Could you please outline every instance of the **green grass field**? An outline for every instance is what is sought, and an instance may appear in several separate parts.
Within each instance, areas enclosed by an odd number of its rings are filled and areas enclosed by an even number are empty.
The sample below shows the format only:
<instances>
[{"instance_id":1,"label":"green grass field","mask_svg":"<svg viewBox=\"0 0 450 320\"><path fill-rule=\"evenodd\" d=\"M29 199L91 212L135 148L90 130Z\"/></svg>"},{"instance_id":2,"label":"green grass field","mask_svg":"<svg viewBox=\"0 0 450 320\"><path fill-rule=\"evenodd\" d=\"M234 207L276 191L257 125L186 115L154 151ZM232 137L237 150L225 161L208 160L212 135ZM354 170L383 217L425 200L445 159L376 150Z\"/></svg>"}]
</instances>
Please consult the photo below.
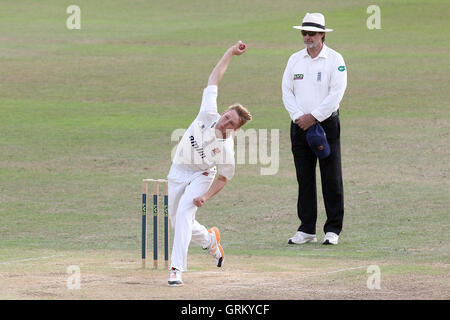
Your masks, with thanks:
<instances>
[{"instance_id":1,"label":"green grass field","mask_svg":"<svg viewBox=\"0 0 450 320\"><path fill-rule=\"evenodd\" d=\"M156 286L166 284L167 272L137 271L140 265L140 182L142 178L165 178L171 165L170 154L175 145L169 137L175 129L187 127L198 112L202 91L212 68L227 48L240 39L248 43L248 53L233 59L220 86L218 102L222 108L239 101L252 112L254 119L246 128L280 130L280 166L277 175L260 176L261 165L237 165L237 174L219 195L198 211L197 219L208 227L215 225L221 229L224 248L232 263L227 270L243 270L246 263L263 278L284 268L300 278L307 270L331 272L322 279L310 278L307 283L313 288L334 282L341 285L332 298L450 298L449 174L450 116L449 71L450 43L448 34L450 7L447 1L380 1L382 30L368 30L366 25L368 1L241 1L85 1L0 1L0 283L11 289L0 293L2 299L55 298L110 298L97 287L96 295L91 294L88 285L77 294L40 290L31 277L29 290L17 290L15 281L33 272L58 272L64 290L68 264L92 264L88 271L98 275L112 273L101 266L126 259L126 267L120 272L114 269L114 276L152 277ZM297 185L289 138L289 117L281 101L281 78L289 56L304 47L299 32L290 27L300 23L306 12L322 12L333 32L327 35L326 43L344 56L348 71L348 87L341 105L341 134L345 199L344 227L339 245L331 248L319 245L287 246L287 239L295 233L299 223L296 212ZM366 269L333 274L333 268L380 264L386 291L367 296ZM68 30L66 7L75 3L81 7L81 30ZM200 250L191 248L193 272L212 270ZM322 240L325 215L319 189L318 239ZM361 296L348 294L343 284L350 282L360 290ZM284 298L283 291L276 290L258 298ZM329 298L316 292L311 298ZM164 299L180 298L167 293ZM208 291L198 299L209 299Z\"/></svg>"}]
</instances>

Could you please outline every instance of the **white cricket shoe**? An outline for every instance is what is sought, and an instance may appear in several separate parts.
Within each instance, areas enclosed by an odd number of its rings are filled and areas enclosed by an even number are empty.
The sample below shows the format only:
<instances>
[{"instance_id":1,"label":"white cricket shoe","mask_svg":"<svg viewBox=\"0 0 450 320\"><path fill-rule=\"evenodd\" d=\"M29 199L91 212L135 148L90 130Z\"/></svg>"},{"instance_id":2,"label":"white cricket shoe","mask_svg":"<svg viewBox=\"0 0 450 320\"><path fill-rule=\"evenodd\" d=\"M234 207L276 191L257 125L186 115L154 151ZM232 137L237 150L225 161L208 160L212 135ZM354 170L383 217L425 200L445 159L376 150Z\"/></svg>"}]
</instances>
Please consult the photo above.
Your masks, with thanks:
<instances>
[{"instance_id":1,"label":"white cricket shoe","mask_svg":"<svg viewBox=\"0 0 450 320\"><path fill-rule=\"evenodd\" d=\"M217 266L218 267L222 267L225 258L223 249L221 245L220 244L220 234L218 228L214 227L208 230L208 231L211 237L211 241L210 245L207 249L208 251L213 257Z\"/></svg>"},{"instance_id":2,"label":"white cricket shoe","mask_svg":"<svg viewBox=\"0 0 450 320\"><path fill-rule=\"evenodd\" d=\"M335 233L331 232L327 232L325 235L323 244L326 245L334 245L338 244L339 235L338 235Z\"/></svg>"},{"instance_id":3,"label":"white cricket shoe","mask_svg":"<svg viewBox=\"0 0 450 320\"><path fill-rule=\"evenodd\" d=\"M168 286L179 286L183 285L182 278L182 273L180 270L173 268L170 269L168 284L170 285Z\"/></svg>"},{"instance_id":4,"label":"white cricket shoe","mask_svg":"<svg viewBox=\"0 0 450 320\"><path fill-rule=\"evenodd\" d=\"M288 244L302 244L310 242L314 242L313 243L317 242L317 239L315 234L309 234L299 231L297 231L295 235L291 238L289 239Z\"/></svg>"}]
</instances>

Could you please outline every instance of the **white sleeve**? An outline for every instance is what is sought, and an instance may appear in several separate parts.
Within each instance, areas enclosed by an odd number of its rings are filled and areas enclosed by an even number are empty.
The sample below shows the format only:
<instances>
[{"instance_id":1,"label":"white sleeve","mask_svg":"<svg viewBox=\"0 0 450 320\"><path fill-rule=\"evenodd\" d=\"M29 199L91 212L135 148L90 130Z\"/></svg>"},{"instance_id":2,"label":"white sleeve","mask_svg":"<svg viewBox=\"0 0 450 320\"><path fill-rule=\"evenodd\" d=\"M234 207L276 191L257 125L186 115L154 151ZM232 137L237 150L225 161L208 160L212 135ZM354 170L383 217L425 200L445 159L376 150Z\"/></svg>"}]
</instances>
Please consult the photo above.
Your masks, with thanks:
<instances>
[{"instance_id":1,"label":"white sleeve","mask_svg":"<svg viewBox=\"0 0 450 320\"><path fill-rule=\"evenodd\" d=\"M345 63L343 57L339 54L336 59L334 64L332 66L330 84L329 89L329 93L317 108L310 113L320 122L328 118L336 108L339 104L343 97L347 84L347 72Z\"/></svg>"},{"instance_id":2,"label":"white sleeve","mask_svg":"<svg viewBox=\"0 0 450 320\"><path fill-rule=\"evenodd\" d=\"M217 114L217 105L218 87L215 85L211 85L207 87L203 90L203 92L202 101L199 113L197 117L198 118L204 118L210 116L216 116Z\"/></svg>"},{"instance_id":3,"label":"white sleeve","mask_svg":"<svg viewBox=\"0 0 450 320\"><path fill-rule=\"evenodd\" d=\"M225 142L227 143L224 146L225 158L222 159L223 161L217 165L217 170L218 174L223 176L227 178L228 180L232 179L235 173L235 161L234 148L234 144L233 140Z\"/></svg>"},{"instance_id":4,"label":"white sleeve","mask_svg":"<svg viewBox=\"0 0 450 320\"><path fill-rule=\"evenodd\" d=\"M233 177L235 172L235 168L234 164L219 164L217 170L218 174L223 176L229 180Z\"/></svg>"},{"instance_id":5,"label":"white sleeve","mask_svg":"<svg viewBox=\"0 0 450 320\"><path fill-rule=\"evenodd\" d=\"M292 55L289 59L283 75L282 82L282 98L284 105L290 116L293 121L294 121L304 113L299 110L296 100L294 93L293 75L291 71L292 65L294 59Z\"/></svg>"}]
</instances>

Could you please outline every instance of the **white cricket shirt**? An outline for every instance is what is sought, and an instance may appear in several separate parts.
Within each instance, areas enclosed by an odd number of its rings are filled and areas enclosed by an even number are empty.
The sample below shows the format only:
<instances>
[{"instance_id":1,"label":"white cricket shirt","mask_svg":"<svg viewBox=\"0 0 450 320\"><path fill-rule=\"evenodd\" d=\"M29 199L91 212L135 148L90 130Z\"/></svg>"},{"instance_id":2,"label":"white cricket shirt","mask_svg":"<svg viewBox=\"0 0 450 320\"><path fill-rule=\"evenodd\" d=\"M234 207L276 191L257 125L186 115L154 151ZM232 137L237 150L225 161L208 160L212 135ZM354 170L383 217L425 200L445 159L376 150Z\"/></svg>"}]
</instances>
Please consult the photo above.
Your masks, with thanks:
<instances>
[{"instance_id":1,"label":"white cricket shirt","mask_svg":"<svg viewBox=\"0 0 450 320\"><path fill-rule=\"evenodd\" d=\"M339 104L343 97L347 84L347 72L344 60L341 54L323 44L322 49L318 56L313 59L309 56L306 48L293 54L289 59L282 80L282 97L285 107L293 121L305 114L311 114L320 122L326 119L335 111L339 110Z\"/></svg>"},{"instance_id":2,"label":"white cricket shirt","mask_svg":"<svg viewBox=\"0 0 450 320\"><path fill-rule=\"evenodd\" d=\"M214 170L217 164L217 172L228 179L231 179L234 175L235 170L234 147L234 141L231 135L225 139L216 138L215 127L221 115L217 112L217 103L218 87L214 85L204 88L200 112L184 134L177 147L170 172L168 177L182 179L193 173Z\"/></svg>"}]
</instances>

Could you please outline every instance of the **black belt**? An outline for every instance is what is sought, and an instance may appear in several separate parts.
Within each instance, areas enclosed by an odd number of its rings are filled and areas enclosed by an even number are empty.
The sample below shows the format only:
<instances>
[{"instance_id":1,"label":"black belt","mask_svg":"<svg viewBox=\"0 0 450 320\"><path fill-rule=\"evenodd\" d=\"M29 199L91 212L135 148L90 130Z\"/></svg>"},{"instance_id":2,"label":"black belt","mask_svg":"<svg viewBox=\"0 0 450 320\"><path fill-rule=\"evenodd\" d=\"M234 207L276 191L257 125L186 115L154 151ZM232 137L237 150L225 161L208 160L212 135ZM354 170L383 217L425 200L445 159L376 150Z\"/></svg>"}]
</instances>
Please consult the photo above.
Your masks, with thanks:
<instances>
[{"instance_id":1,"label":"black belt","mask_svg":"<svg viewBox=\"0 0 450 320\"><path fill-rule=\"evenodd\" d=\"M339 115L339 110L335 111L328 117L328 118L323 121L325 121L329 120Z\"/></svg>"}]
</instances>

